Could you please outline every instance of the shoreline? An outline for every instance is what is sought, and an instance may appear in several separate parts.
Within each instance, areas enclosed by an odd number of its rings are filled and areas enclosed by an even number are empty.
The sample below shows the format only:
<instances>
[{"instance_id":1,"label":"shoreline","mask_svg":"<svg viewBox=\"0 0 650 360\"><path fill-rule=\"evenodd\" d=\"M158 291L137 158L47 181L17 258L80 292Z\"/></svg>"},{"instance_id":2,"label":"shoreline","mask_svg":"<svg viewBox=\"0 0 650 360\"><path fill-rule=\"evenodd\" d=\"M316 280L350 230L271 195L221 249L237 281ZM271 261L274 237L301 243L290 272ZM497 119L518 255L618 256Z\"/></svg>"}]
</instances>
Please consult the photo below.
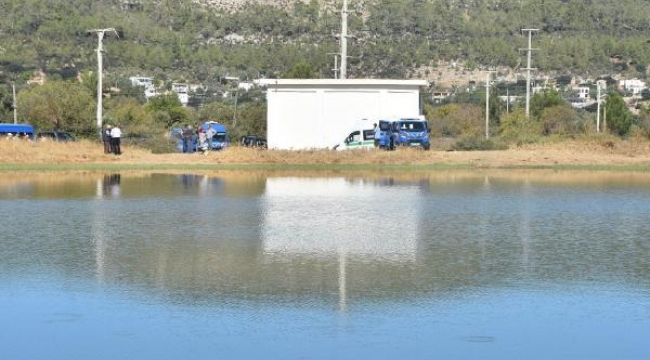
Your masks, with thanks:
<instances>
[{"instance_id":1,"label":"shoreline","mask_svg":"<svg viewBox=\"0 0 650 360\"><path fill-rule=\"evenodd\" d=\"M88 140L71 143L0 141L0 173L14 172L125 171L302 171L313 172L384 171L411 172L447 170L451 169L468 170L500 169L505 170L525 170L540 169L544 170L629 171L650 172L650 141L619 141L615 143L608 141L603 144L596 140L588 139L516 147L505 150L483 151L450 151L403 148L394 151L364 150L343 151L321 150L270 150L245 148L234 146L222 151L211 151L207 155L174 153L164 154L154 154L148 150L132 146L123 146L123 155L104 154L100 144Z\"/></svg>"}]
</instances>

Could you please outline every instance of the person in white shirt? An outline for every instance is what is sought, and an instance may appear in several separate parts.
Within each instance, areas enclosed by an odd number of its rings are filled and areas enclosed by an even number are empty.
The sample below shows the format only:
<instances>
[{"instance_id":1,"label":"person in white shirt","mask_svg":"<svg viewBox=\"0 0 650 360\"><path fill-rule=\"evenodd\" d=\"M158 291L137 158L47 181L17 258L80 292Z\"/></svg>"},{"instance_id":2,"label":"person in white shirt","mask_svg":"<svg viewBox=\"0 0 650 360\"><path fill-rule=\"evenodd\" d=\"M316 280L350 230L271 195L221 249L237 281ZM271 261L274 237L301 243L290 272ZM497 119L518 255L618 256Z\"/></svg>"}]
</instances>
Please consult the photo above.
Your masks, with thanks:
<instances>
[{"instance_id":1,"label":"person in white shirt","mask_svg":"<svg viewBox=\"0 0 650 360\"><path fill-rule=\"evenodd\" d=\"M111 140L111 146L112 150L115 155L121 155L121 146L120 148L121 141L121 137L122 133L120 128L118 128L120 127L116 125L114 126L113 126L110 132Z\"/></svg>"}]
</instances>

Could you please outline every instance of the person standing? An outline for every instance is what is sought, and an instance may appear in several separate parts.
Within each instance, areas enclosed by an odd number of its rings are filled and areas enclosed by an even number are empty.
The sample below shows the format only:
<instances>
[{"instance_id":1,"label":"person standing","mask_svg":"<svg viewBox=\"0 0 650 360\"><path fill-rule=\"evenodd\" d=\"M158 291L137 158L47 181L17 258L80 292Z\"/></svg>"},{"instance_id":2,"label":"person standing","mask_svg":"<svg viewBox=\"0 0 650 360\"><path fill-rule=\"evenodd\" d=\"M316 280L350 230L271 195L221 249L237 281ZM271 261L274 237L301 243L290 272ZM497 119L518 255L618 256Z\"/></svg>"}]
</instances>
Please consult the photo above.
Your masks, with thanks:
<instances>
[{"instance_id":1,"label":"person standing","mask_svg":"<svg viewBox=\"0 0 650 360\"><path fill-rule=\"evenodd\" d=\"M104 147L104 154L108 154L112 153L111 134L111 125L106 125L103 131L102 132L102 139Z\"/></svg>"},{"instance_id":2,"label":"person standing","mask_svg":"<svg viewBox=\"0 0 650 360\"><path fill-rule=\"evenodd\" d=\"M194 149L193 148L193 139L194 133L192 125L188 125L183 129L182 136L182 141L183 141L182 145L183 153L192 153Z\"/></svg>"},{"instance_id":3,"label":"person standing","mask_svg":"<svg viewBox=\"0 0 650 360\"><path fill-rule=\"evenodd\" d=\"M116 155L121 155L121 137L122 133L120 128L116 125L117 126L113 126L110 132L111 140L111 145L112 152Z\"/></svg>"},{"instance_id":4,"label":"person standing","mask_svg":"<svg viewBox=\"0 0 650 360\"><path fill-rule=\"evenodd\" d=\"M206 133L203 127L199 127L198 132L198 148L201 152L203 154L207 154L208 148Z\"/></svg>"},{"instance_id":5,"label":"person standing","mask_svg":"<svg viewBox=\"0 0 650 360\"><path fill-rule=\"evenodd\" d=\"M374 145L375 147L379 147L380 143L381 131L377 123L374 123Z\"/></svg>"}]
</instances>

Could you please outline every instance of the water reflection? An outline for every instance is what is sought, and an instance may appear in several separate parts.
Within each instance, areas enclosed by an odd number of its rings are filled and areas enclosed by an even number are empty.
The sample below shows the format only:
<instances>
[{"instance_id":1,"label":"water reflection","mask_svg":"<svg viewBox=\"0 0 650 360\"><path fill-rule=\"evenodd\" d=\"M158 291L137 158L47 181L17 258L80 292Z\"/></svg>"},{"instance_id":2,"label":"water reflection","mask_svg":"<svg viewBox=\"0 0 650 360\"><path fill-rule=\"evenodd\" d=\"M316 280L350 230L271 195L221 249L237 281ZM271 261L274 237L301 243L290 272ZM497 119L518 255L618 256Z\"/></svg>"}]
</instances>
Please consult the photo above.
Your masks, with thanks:
<instances>
[{"instance_id":1,"label":"water reflection","mask_svg":"<svg viewBox=\"0 0 650 360\"><path fill-rule=\"evenodd\" d=\"M410 176L267 176L247 173L201 174L127 174L0 177L0 218L5 220L0 244L0 305L25 312L11 299L28 297L26 312L36 312L30 293L46 300L84 295L105 300L111 306L153 311L153 327L186 329L188 333L200 326L205 312L224 312L233 318L260 318L266 321L233 321L227 325L245 335L254 322L261 332L249 336L265 344L264 349L286 354L267 335L277 330L299 334L303 330L313 338L294 341L321 339L322 348L328 349L331 332L341 332L342 349L360 350L350 344L360 340L362 354L375 358L390 358L389 354L423 359L400 334L411 334L418 344L436 338L475 344L503 344L503 339L519 339L522 321L530 322L534 333L552 330L567 317L576 323L607 321L608 329L587 325L609 332L650 326L648 299L650 295L650 188L649 175L580 174L574 177L555 173L507 175L451 172ZM376 343L396 344L405 354L371 350ZM330 312L346 319L345 326L329 324ZM178 308L192 308L177 319L165 316ZM626 351L633 356L640 341L633 336ZM494 358L518 358L496 350ZM584 335L584 344L593 343L594 337ZM311 325L313 317L321 320L319 327ZM455 354L453 346L443 357ZM59 319L50 313L44 319Z\"/></svg>"}]
</instances>

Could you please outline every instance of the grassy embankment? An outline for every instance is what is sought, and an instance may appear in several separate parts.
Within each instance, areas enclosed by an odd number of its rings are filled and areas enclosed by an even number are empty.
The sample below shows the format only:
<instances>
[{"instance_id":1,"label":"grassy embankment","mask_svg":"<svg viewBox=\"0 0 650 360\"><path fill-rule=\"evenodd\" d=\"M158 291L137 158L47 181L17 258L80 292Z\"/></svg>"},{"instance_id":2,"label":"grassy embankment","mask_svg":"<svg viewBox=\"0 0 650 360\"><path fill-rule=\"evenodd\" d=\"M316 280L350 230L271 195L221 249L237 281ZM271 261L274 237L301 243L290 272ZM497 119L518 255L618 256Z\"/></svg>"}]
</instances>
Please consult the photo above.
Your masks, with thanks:
<instances>
[{"instance_id":1,"label":"grassy embankment","mask_svg":"<svg viewBox=\"0 0 650 360\"><path fill-rule=\"evenodd\" d=\"M74 143L26 142L15 140L0 140L0 172L27 171L197 171L237 170L254 171L336 171L367 170L388 171L403 170L414 171L421 170L428 171L440 169L534 169L539 168L550 169L610 170L633 171L650 171L650 142L643 140L606 140L594 138L531 145L496 151L425 151L418 149L400 149L391 152L381 151L345 151L313 150L291 151L252 149L234 146L224 151L211 152L206 155L173 153L169 154L155 154L148 150L131 146L123 146L123 156L105 155L101 144L85 140Z\"/></svg>"}]
</instances>

